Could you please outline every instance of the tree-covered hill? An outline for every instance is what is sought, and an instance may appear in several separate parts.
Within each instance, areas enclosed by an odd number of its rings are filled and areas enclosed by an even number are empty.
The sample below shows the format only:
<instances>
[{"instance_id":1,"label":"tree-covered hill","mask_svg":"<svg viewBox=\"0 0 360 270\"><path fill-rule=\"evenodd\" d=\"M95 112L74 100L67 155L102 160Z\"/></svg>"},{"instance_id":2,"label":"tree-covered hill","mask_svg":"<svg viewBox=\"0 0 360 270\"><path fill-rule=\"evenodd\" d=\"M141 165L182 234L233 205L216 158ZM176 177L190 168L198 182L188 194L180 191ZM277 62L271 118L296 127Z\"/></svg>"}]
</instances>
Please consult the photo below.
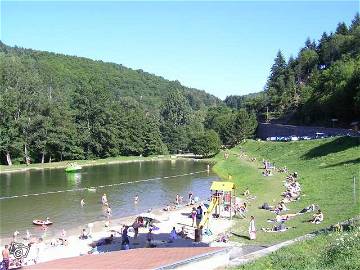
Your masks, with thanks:
<instances>
[{"instance_id":1,"label":"tree-covered hill","mask_svg":"<svg viewBox=\"0 0 360 270\"><path fill-rule=\"evenodd\" d=\"M344 23L339 23L334 33L328 33L324 32L317 42L308 38L296 57L291 57L286 61L281 51L278 52L271 70L264 92L253 97L232 96L226 99L226 103L231 106L251 108L255 110L260 118L265 119L268 115L272 118L287 118L294 123L331 125L331 119L337 118L341 124L346 125L360 118L360 17L357 13L349 26ZM270 113L266 114L267 108Z\"/></svg>"},{"instance_id":2,"label":"tree-covered hill","mask_svg":"<svg viewBox=\"0 0 360 270\"><path fill-rule=\"evenodd\" d=\"M40 162L46 162L54 160L102 158L120 155L144 155L159 154L189 149L189 143L195 138L204 136L203 121L208 107L223 103L219 99L203 91L182 86L178 81L169 81L161 77L150 74L140 70L132 70L121 65L72 56L7 46L0 41L0 164Z\"/></svg>"},{"instance_id":3,"label":"tree-covered hill","mask_svg":"<svg viewBox=\"0 0 360 270\"><path fill-rule=\"evenodd\" d=\"M74 90L78 84L88 84L98 88L105 88L111 92L114 97L131 97L142 103L150 110L159 109L161 101L170 89L177 89L183 92L192 108L196 110L202 107L215 105L222 102L218 98L205 92L205 91L182 86L178 81L170 81L158 76L139 70L134 70L119 64L109 63L101 61L96 61L86 58L21 48L8 46L0 41L0 54L4 69L12 68L16 62L37 77L44 88L51 88L55 91Z\"/></svg>"}]
</instances>

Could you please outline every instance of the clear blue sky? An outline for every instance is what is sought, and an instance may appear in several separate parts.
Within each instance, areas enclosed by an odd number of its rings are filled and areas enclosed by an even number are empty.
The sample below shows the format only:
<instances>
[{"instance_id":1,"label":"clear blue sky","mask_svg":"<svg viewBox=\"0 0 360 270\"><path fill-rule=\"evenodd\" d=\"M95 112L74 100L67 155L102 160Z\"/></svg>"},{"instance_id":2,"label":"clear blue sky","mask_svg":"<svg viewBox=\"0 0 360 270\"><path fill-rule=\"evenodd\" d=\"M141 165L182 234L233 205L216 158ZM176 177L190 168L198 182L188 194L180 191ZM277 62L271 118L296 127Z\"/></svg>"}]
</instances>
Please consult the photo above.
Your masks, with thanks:
<instances>
[{"instance_id":1,"label":"clear blue sky","mask_svg":"<svg viewBox=\"0 0 360 270\"><path fill-rule=\"evenodd\" d=\"M295 56L307 37L319 39L323 31L334 31L338 22L343 21L348 25L359 8L359 1L286 2L282 1L222 2L100 2L89 1L75 2L70 1L64 2L43 1L39 2L23 2L1 1L1 39L5 44L93 58L122 64L134 69L141 69L164 77L171 80L178 80L185 85L202 89L223 99L228 95L239 95L262 90L277 51L280 48L288 59L291 54Z\"/></svg>"}]
</instances>

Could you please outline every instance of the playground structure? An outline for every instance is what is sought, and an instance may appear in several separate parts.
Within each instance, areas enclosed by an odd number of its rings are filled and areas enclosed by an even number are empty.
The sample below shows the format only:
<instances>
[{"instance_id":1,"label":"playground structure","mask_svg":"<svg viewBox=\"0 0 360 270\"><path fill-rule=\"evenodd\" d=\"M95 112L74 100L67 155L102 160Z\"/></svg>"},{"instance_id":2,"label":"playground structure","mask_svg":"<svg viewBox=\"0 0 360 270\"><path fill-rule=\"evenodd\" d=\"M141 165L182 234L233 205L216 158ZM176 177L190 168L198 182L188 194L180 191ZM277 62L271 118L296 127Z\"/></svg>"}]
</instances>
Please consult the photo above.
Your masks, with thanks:
<instances>
[{"instance_id":1,"label":"playground structure","mask_svg":"<svg viewBox=\"0 0 360 270\"><path fill-rule=\"evenodd\" d=\"M203 229L205 225L209 225L209 219L214 212L214 217L220 217L222 209L225 211L229 211L229 218L232 219L232 215L233 207L235 204L236 195L235 190L236 192L236 185L232 182L226 182L214 181L210 187L211 193L211 200L209 205L199 225L199 228Z\"/></svg>"}]
</instances>

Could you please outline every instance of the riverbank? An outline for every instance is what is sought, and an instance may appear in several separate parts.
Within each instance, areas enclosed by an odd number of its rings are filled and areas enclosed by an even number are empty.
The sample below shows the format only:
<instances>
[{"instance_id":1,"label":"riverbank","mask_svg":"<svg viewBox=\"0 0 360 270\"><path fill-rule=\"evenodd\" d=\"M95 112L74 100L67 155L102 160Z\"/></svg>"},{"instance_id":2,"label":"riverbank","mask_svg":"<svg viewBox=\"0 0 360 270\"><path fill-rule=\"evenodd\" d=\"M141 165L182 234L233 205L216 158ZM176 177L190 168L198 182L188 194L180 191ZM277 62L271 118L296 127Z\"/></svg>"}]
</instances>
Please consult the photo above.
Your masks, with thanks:
<instances>
[{"instance_id":1,"label":"riverbank","mask_svg":"<svg viewBox=\"0 0 360 270\"><path fill-rule=\"evenodd\" d=\"M249 200L247 216L254 215L258 232L256 240L251 241L247 239L249 218L236 220L232 229L233 235L232 240L245 244L254 243L262 245L273 244L291 239L331 225L358 215L360 206L359 193L359 162L360 142L359 138L340 137L329 139L293 142L270 142L249 140L228 151L230 158L224 159L223 152L215 158L217 162L213 169L221 178L226 179L230 176L237 187L238 195L248 187L255 200ZM284 182L287 174L274 170L272 176L266 177L262 176L263 168L262 159L268 160L278 168L282 168L286 166L289 172L298 172L302 193L301 199L286 205L290 209L282 214L293 214L313 203L319 205L324 214L325 218L321 224L313 224L307 221L312 218L312 213L298 216L286 222L286 226L291 228L285 232L275 233L270 233L259 230L263 227L273 227L274 224L269 223L267 219L274 219L276 214L259 208L266 202L270 205L276 205L282 198L281 194L285 191Z\"/></svg>"},{"instance_id":2,"label":"riverbank","mask_svg":"<svg viewBox=\"0 0 360 270\"><path fill-rule=\"evenodd\" d=\"M37 163L28 165L24 164L14 165L10 166L4 165L0 165L0 173L9 173L22 172L32 170L56 169L61 168L65 168L69 166L69 163L76 163L84 167L89 166L112 164L132 162L148 161L161 160L170 160L176 158L176 156L166 155L159 155L157 156L142 157L140 156L125 156L113 157L104 159L88 160L70 160L58 162L44 163Z\"/></svg>"},{"instance_id":3,"label":"riverbank","mask_svg":"<svg viewBox=\"0 0 360 270\"><path fill-rule=\"evenodd\" d=\"M89 245L95 241L102 241L113 233L114 239L111 244L98 246L95 253L99 253L112 251L121 250L121 231L124 225L132 225L135 220L136 216L130 216L117 219L112 219L109 226L105 227L105 221L93 221L92 238L80 241L79 236L83 228L88 229L87 224L83 224L66 232L66 237L68 244L66 245L50 246L54 239L45 237L43 243L38 243L31 246L29 254L25 260L30 265L34 263L35 258L37 263L49 261L57 259L80 256L88 253L93 248ZM158 229L153 231L153 236L152 245L158 247L182 247L219 246L221 243L214 242L219 234L227 230L231 227L232 223L228 218L220 218L212 221L211 229L213 234L209 236L204 235L202 242L194 243L194 229L192 226L192 221L189 216L193 206L182 205L171 211L165 211L158 209L151 211L151 214L156 220L154 224ZM130 238L130 249L147 247L148 245L146 238L149 230L140 226L138 238ZM179 237L173 241L169 241L170 232L174 226L179 233L184 228L187 234L186 238ZM12 239L1 239L2 244L7 243ZM23 234L18 237L19 240Z\"/></svg>"}]
</instances>

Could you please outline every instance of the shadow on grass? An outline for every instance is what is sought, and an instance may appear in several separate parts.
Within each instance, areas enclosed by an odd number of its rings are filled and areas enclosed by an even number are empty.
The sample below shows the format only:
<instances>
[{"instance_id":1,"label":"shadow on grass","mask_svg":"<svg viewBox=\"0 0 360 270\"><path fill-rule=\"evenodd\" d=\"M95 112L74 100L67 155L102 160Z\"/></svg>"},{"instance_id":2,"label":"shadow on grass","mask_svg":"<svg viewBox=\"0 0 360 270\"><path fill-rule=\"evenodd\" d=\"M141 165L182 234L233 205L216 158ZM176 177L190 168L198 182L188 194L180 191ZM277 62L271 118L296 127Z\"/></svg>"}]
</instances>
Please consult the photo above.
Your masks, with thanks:
<instances>
[{"instance_id":1,"label":"shadow on grass","mask_svg":"<svg viewBox=\"0 0 360 270\"><path fill-rule=\"evenodd\" d=\"M319 158L317 157L327 156L328 154L337 153L348 149L360 145L360 138L358 137L340 137L333 140L331 141L323 144L312 149L302 156L302 158L306 159Z\"/></svg>"},{"instance_id":2,"label":"shadow on grass","mask_svg":"<svg viewBox=\"0 0 360 270\"><path fill-rule=\"evenodd\" d=\"M345 161L330 165L326 166L326 168L333 167L335 167L345 165L354 165L360 163L360 158L356 158L358 159L354 159Z\"/></svg>"},{"instance_id":3,"label":"shadow on grass","mask_svg":"<svg viewBox=\"0 0 360 270\"><path fill-rule=\"evenodd\" d=\"M239 238L246 239L246 240L250 240L250 238L248 236L242 235L232 232L231 233L231 234Z\"/></svg>"}]
</instances>

